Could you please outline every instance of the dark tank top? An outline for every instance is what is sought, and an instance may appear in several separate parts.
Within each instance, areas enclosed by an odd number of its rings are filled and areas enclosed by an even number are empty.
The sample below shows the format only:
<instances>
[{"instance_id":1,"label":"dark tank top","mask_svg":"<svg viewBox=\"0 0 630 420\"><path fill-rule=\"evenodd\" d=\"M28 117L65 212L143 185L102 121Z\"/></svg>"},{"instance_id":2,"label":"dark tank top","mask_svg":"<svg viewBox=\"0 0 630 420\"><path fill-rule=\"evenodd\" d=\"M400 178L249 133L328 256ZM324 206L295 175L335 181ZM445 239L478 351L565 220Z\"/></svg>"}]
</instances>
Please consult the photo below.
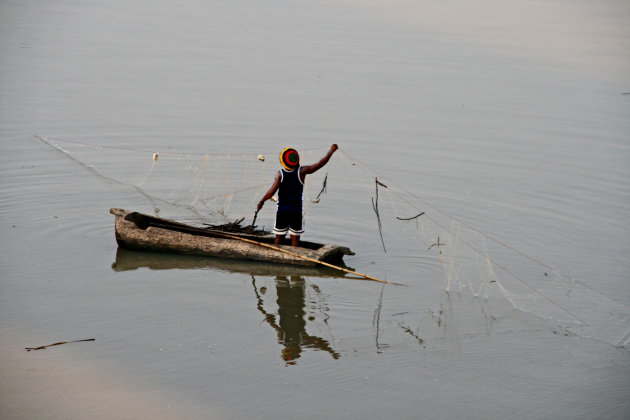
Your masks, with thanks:
<instances>
[{"instance_id":1,"label":"dark tank top","mask_svg":"<svg viewBox=\"0 0 630 420\"><path fill-rule=\"evenodd\" d=\"M280 169L282 178L278 194L278 209L285 211L301 211L303 206L303 192L304 186L299 177L300 166L291 172L284 169Z\"/></svg>"}]
</instances>

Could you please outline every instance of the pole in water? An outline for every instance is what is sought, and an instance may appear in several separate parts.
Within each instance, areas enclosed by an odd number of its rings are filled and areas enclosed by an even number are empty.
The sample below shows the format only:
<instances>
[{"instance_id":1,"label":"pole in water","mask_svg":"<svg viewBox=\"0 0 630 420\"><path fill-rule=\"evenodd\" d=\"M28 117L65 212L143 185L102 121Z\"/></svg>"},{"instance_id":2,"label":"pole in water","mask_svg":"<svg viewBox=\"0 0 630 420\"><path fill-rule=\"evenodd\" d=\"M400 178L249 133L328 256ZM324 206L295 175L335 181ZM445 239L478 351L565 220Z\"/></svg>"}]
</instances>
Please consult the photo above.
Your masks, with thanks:
<instances>
[{"instance_id":1,"label":"pole in water","mask_svg":"<svg viewBox=\"0 0 630 420\"><path fill-rule=\"evenodd\" d=\"M361 273L344 268L322 261L302 255L296 253L276 246L260 242L254 241L249 239L231 235L222 233L219 234L219 235L249 243L257 245L294 256L299 258L319 264L342 271L348 273L352 274L371 280L383 283L389 284L400 285L400 284L391 282L374 277Z\"/></svg>"}]
</instances>

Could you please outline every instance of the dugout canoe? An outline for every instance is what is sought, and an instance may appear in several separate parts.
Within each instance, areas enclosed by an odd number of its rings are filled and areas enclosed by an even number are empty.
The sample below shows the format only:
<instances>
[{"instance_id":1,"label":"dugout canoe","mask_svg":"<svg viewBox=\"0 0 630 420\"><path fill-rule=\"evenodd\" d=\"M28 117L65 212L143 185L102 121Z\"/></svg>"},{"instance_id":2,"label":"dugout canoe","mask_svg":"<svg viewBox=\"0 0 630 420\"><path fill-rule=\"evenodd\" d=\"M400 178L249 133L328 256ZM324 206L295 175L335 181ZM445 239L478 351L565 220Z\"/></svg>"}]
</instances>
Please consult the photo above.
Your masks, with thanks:
<instances>
[{"instance_id":1,"label":"dugout canoe","mask_svg":"<svg viewBox=\"0 0 630 420\"><path fill-rule=\"evenodd\" d=\"M273 237L262 237L253 235L228 233L234 238L227 237L224 232L189 225L119 208L111 208L110 213L115 216L115 234L118 245L122 248L159 252L195 255L240 260L264 261L265 262L306 266L316 266L318 261L333 264L341 264L344 255L355 255L349 248L336 245L302 241L299 248L286 245L273 245ZM289 252L288 253L266 247L257 243L267 244Z\"/></svg>"}]
</instances>

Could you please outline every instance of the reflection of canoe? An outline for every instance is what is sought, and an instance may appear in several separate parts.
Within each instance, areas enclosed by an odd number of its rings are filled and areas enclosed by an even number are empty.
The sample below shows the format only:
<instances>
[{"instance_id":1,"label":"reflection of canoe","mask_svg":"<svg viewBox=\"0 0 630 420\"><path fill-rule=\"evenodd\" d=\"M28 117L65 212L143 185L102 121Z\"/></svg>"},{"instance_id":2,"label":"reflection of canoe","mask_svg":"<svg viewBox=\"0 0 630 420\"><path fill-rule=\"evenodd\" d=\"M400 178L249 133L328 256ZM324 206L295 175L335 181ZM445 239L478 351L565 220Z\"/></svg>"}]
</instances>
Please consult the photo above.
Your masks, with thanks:
<instances>
[{"instance_id":1,"label":"reflection of canoe","mask_svg":"<svg viewBox=\"0 0 630 420\"><path fill-rule=\"evenodd\" d=\"M257 276L293 276L316 277L326 277L337 278L347 275L341 271L322 266L301 266L254 261L226 259L177 254L165 254L118 248L115 261L112 265L112 269L118 272L136 270L142 268L147 268L151 270L188 269L206 269L249 274Z\"/></svg>"},{"instance_id":2,"label":"reflection of canoe","mask_svg":"<svg viewBox=\"0 0 630 420\"><path fill-rule=\"evenodd\" d=\"M116 216L115 225L116 239L120 247L140 250L197 255L231 259L264 261L274 263L305 265L315 265L317 263L300 258L300 256L329 263L340 263L344 255L355 255L348 248L340 246L302 241L300 247L294 247L283 245L276 246L297 255L293 255L237 239L228 238L222 232L205 229L122 209L111 208L110 213ZM270 245L274 238L240 234L229 234L233 236Z\"/></svg>"}]
</instances>

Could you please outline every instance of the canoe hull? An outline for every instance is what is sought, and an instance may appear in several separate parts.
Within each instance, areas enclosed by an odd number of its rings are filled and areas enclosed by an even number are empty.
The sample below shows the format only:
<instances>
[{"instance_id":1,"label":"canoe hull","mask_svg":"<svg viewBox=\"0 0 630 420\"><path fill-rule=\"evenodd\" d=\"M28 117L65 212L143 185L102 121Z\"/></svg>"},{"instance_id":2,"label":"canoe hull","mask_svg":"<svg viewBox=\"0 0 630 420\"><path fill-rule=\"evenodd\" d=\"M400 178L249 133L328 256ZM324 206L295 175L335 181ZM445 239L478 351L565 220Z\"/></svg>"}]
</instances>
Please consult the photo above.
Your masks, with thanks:
<instances>
[{"instance_id":1,"label":"canoe hull","mask_svg":"<svg viewBox=\"0 0 630 420\"><path fill-rule=\"evenodd\" d=\"M111 209L110 213L116 216L115 223L115 233L117 242L120 247L148 251L186 254L230 259L262 261L275 263L313 266L317 263L296 256L240 240L202 235L175 230L188 226L165 219L161 219L132 212L122 209ZM277 247L308 258L333 264L341 262L344 255L355 255L348 248L335 245L309 243L309 248L293 247L279 244ZM160 221L159 226L144 226L136 221L142 217ZM256 238L255 241L270 243L272 238ZM251 236L242 235L249 239ZM192 230L197 228L189 227Z\"/></svg>"}]
</instances>

